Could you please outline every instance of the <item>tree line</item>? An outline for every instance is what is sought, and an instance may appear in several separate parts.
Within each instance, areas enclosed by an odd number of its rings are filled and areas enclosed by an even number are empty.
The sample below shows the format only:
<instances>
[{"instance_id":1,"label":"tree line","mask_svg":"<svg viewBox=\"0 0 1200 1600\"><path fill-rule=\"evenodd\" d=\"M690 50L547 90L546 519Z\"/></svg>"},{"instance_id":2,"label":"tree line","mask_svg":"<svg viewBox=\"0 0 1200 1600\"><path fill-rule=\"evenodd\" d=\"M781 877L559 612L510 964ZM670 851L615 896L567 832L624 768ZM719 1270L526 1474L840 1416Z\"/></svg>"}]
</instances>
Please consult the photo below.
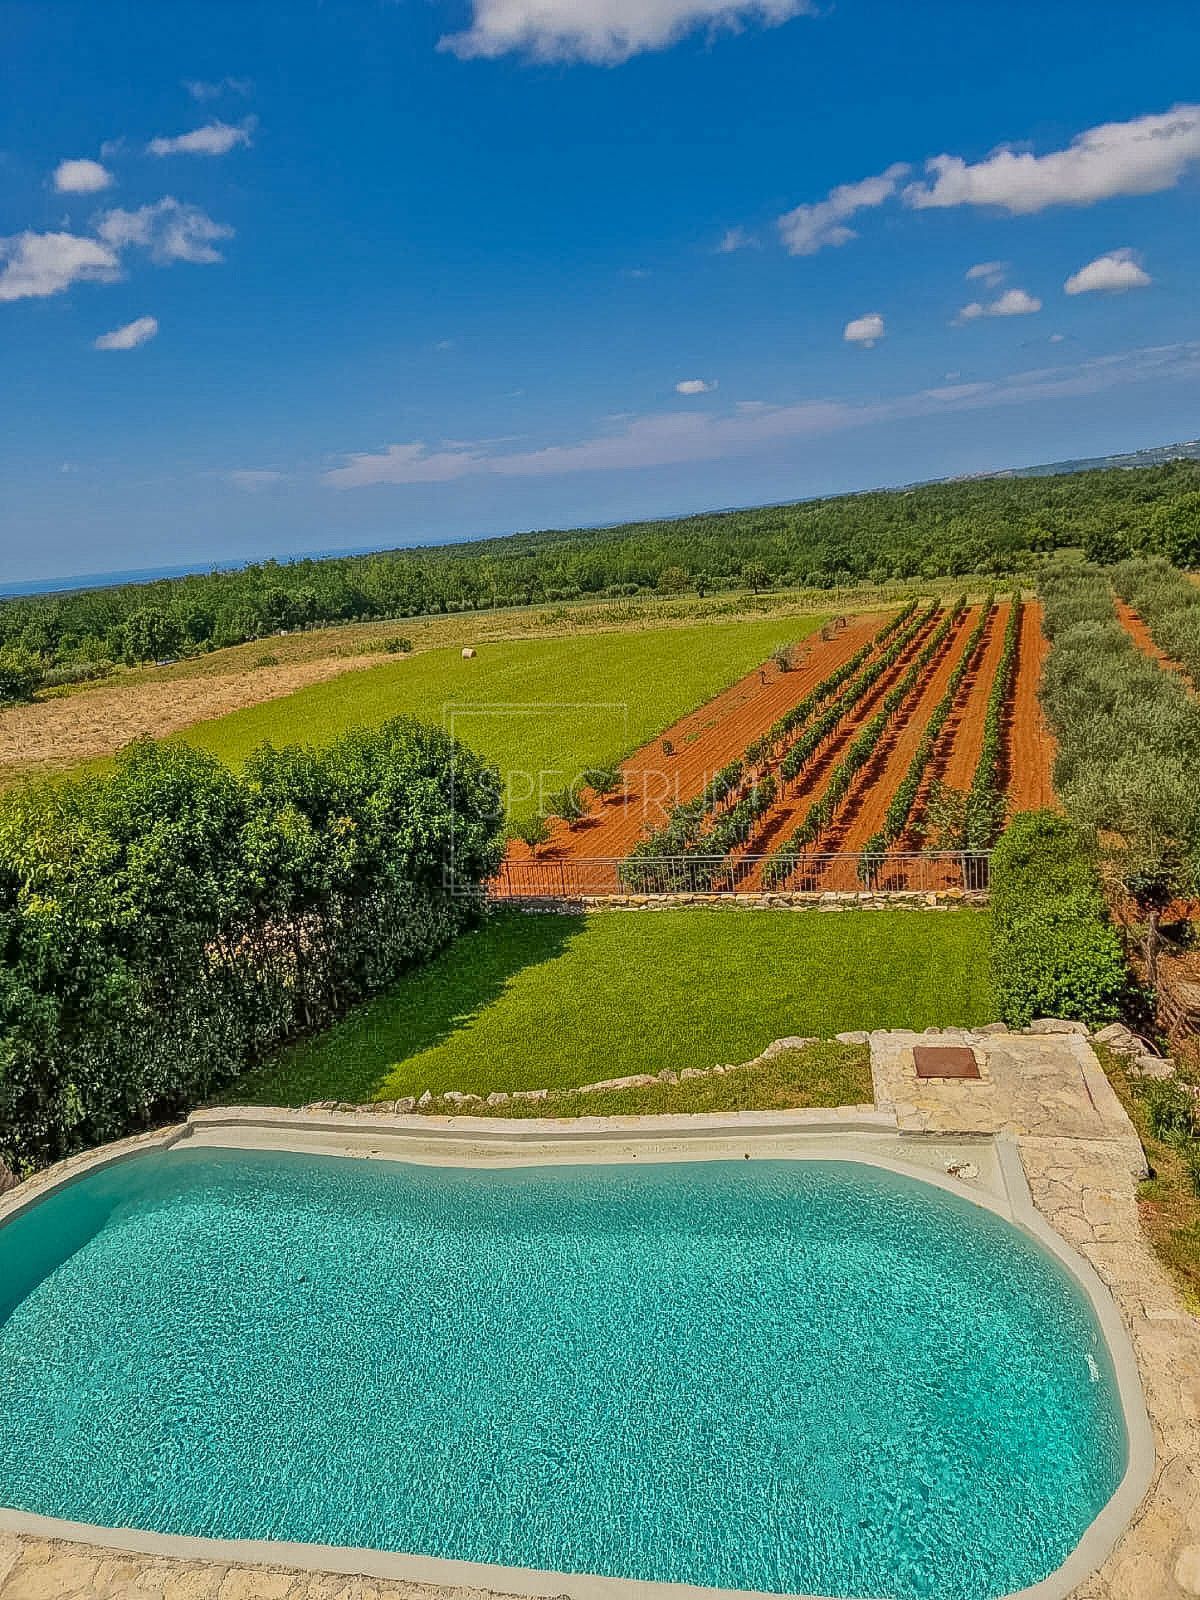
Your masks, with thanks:
<instances>
[{"instance_id":1,"label":"tree line","mask_svg":"<svg viewBox=\"0 0 1200 1600\"><path fill-rule=\"evenodd\" d=\"M496 871L503 850L500 776L440 730L401 717L375 730L359 730L322 749L261 747L236 775L212 758L181 745L141 742L122 751L112 772L70 784L27 786L0 797L0 1157L19 1173L184 1112L283 1042L322 1026L446 944L479 913L483 882Z\"/></svg>"},{"instance_id":2,"label":"tree line","mask_svg":"<svg viewBox=\"0 0 1200 1600\"><path fill-rule=\"evenodd\" d=\"M1181 565L1200 564L1200 462L1182 461L1146 469L1114 469L1054 477L968 480L579 531L548 530L468 543L333 558L257 563L243 569L71 592L11 598L0 602L0 700L18 698L47 676L55 683L103 672L112 662L134 663L171 658L312 626L645 593L709 593L741 588L816 587L976 574L999 577L1027 571L1052 551L1082 546L1092 560L1110 562L1134 555L1160 554Z\"/></svg>"}]
</instances>

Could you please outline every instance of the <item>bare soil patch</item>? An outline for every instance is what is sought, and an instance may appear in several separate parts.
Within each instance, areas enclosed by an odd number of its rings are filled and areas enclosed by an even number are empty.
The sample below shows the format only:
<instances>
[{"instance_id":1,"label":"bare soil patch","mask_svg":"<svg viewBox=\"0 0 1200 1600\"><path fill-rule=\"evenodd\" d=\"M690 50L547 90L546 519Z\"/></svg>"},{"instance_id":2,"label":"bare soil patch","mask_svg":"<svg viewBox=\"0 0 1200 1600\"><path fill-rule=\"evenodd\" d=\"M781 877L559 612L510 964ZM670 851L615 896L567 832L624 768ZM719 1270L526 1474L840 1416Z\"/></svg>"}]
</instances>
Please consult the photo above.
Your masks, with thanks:
<instances>
[{"instance_id":1,"label":"bare soil patch","mask_svg":"<svg viewBox=\"0 0 1200 1600\"><path fill-rule=\"evenodd\" d=\"M0 782L25 775L59 771L82 762L106 756L140 736L163 737L201 721L268 700L280 698L310 684L380 664L379 655L325 656L311 660L235 671L106 684L78 693L5 709L0 715Z\"/></svg>"}]
</instances>

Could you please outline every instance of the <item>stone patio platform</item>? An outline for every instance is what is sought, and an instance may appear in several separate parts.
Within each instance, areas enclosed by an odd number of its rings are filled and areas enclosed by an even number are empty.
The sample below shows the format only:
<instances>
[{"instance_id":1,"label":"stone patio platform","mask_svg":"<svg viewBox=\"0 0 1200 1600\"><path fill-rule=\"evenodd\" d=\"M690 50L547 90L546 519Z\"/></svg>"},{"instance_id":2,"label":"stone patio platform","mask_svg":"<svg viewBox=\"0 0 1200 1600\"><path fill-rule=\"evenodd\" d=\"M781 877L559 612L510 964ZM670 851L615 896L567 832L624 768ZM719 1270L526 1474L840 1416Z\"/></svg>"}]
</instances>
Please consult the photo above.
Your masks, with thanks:
<instances>
[{"instance_id":1,"label":"stone patio platform","mask_svg":"<svg viewBox=\"0 0 1200 1600\"><path fill-rule=\"evenodd\" d=\"M890 1032L870 1036L876 1109L917 1144L1007 1133L1016 1140L1034 1202L1051 1226L1089 1262L1112 1293L1136 1352L1155 1440L1155 1477L1138 1514L1102 1568L1073 1592L1072 1600L1183 1600L1200 1595L1200 1323L1188 1313L1140 1229L1136 1188L1145 1168L1140 1143L1085 1039L1073 1034L1019 1035L944 1032L940 1035ZM486 1591L108 1552L86 1545L0 1534L0 1600L483 1600ZM935 1041L973 1046L980 1068L980 1080L916 1080L913 1045Z\"/></svg>"}]
</instances>

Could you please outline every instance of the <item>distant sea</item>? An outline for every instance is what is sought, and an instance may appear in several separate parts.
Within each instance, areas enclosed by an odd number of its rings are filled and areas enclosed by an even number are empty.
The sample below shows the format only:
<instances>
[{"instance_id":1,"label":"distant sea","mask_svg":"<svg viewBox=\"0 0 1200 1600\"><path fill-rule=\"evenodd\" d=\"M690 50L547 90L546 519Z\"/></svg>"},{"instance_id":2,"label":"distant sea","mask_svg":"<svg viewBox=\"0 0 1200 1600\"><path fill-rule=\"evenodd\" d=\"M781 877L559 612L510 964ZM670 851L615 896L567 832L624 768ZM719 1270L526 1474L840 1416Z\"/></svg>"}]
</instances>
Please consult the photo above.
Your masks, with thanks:
<instances>
[{"instance_id":1,"label":"distant sea","mask_svg":"<svg viewBox=\"0 0 1200 1600\"><path fill-rule=\"evenodd\" d=\"M250 557L222 562L198 562L187 564L18 581L0 579L0 598L111 587L131 583L148 583L158 580L219 571L236 571L270 559L283 565L300 560L320 560L338 557L371 554L392 546L367 545L353 548L324 549L300 554Z\"/></svg>"}]
</instances>

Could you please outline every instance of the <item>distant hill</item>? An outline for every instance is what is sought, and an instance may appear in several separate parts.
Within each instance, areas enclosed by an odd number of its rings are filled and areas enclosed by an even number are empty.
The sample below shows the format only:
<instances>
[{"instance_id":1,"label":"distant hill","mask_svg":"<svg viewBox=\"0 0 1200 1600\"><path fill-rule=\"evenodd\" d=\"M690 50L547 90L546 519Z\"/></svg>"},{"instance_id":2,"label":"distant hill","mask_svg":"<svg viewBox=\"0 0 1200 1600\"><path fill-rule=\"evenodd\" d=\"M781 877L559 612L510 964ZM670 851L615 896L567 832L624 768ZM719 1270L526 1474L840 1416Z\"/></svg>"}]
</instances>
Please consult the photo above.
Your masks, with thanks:
<instances>
[{"instance_id":1,"label":"distant hill","mask_svg":"<svg viewBox=\"0 0 1200 1600\"><path fill-rule=\"evenodd\" d=\"M1200 438L1194 440L1148 448L1128 453L1088 458L1072 459L1037 465L1006 469L973 475L981 479L1055 476L1097 470L1120 469L1132 469L1155 466L1178 460L1200 460ZM959 478L943 481L964 481Z\"/></svg>"}]
</instances>

